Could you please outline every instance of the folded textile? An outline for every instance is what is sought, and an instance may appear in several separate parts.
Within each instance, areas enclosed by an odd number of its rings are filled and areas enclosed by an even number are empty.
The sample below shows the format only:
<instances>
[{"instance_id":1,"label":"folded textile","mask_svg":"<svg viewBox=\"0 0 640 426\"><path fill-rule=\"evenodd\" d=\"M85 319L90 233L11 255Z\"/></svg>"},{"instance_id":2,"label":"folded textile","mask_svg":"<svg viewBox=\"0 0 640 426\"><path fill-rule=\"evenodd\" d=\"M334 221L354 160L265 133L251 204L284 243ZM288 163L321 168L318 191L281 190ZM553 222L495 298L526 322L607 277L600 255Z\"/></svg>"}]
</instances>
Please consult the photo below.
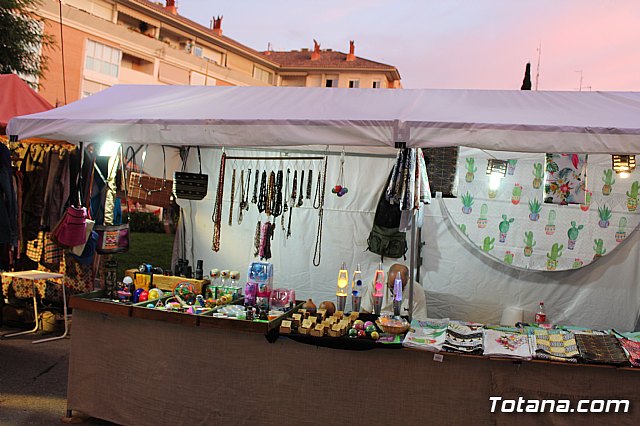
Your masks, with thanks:
<instances>
[{"instance_id":1,"label":"folded textile","mask_svg":"<svg viewBox=\"0 0 640 426\"><path fill-rule=\"evenodd\" d=\"M447 330L447 334L443 346L443 350L450 352L454 352L470 354L477 354L481 355L483 350L483 325L477 323L457 321L450 321Z\"/></svg>"},{"instance_id":2,"label":"folded textile","mask_svg":"<svg viewBox=\"0 0 640 426\"><path fill-rule=\"evenodd\" d=\"M614 335L609 335L575 334L575 336L581 356L585 362L589 363L608 364L623 366L629 363L625 354L620 344Z\"/></svg>"},{"instance_id":3,"label":"folded textile","mask_svg":"<svg viewBox=\"0 0 640 426\"><path fill-rule=\"evenodd\" d=\"M618 339L624 350L624 351L628 358L630 363L635 367L640 367L640 341L633 340L629 339L623 337L623 338Z\"/></svg>"},{"instance_id":4,"label":"folded textile","mask_svg":"<svg viewBox=\"0 0 640 426\"><path fill-rule=\"evenodd\" d=\"M428 319L424 321L413 320L409 331L406 335L402 345L407 347L434 352L440 352L445 341L447 329L449 322L449 318L444 319Z\"/></svg>"},{"instance_id":5,"label":"folded textile","mask_svg":"<svg viewBox=\"0 0 640 426\"><path fill-rule=\"evenodd\" d=\"M485 329L483 341L484 347L483 356L505 357L509 358L530 360L533 356L530 344L529 336L525 334L491 329Z\"/></svg>"},{"instance_id":6,"label":"folded textile","mask_svg":"<svg viewBox=\"0 0 640 426\"><path fill-rule=\"evenodd\" d=\"M580 354L577 345L575 335L570 332L562 330L534 329L531 331L532 341L532 346L535 350L534 354L535 358L551 360L552 361L571 362L575 363Z\"/></svg>"}]
</instances>

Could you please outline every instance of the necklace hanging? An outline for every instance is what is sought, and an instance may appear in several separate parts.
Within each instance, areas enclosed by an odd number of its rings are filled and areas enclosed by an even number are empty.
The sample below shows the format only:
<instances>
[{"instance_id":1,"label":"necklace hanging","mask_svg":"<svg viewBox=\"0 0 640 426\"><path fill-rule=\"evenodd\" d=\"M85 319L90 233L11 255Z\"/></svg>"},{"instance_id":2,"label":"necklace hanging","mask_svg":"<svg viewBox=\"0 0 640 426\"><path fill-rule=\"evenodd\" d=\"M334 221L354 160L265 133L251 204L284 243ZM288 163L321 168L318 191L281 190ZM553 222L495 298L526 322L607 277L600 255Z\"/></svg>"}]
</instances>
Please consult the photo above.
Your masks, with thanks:
<instances>
[{"instance_id":1,"label":"necklace hanging","mask_svg":"<svg viewBox=\"0 0 640 426\"><path fill-rule=\"evenodd\" d=\"M296 205L297 201L297 170L294 170L294 174L292 186L291 199L291 206L292 210Z\"/></svg>"},{"instance_id":2,"label":"necklace hanging","mask_svg":"<svg viewBox=\"0 0 640 426\"><path fill-rule=\"evenodd\" d=\"M241 200L239 204L238 219L237 218L238 224L241 224L243 219L243 213L247 204L245 199L246 195L245 187L244 182L244 170L241 170L240 182L241 192ZM252 173L249 169L248 177Z\"/></svg>"},{"instance_id":3,"label":"necklace hanging","mask_svg":"<svg viewBox=\"0 0 640 426\"><path fill-rule=\"evenodd\" d=\"M320 199L321 181L321 177L322 173L320 172L319 171L317 178L316 188L314 196L313 208L315 209L319 209L320 205Z\"/></svg>"},{"instance_id":4,"label":"necklace hanging","mask_svg":"<svg viewBox=\"0 0 640 426\"><path fill-rule=\"evenodd\" d=\"M307 182L306 195L306 199L311 199L312 186L313 180L313 170L311 169L309 169L308 173Z\"/></svg>"},{"instance_id":5,"label":"necklace hanging","mask_svg":"<svg viewBox=\"0 0 640 426\"><path fill-rule=\"evenodd\" d=\"M221 215L222 217L222 200L224 188L224 180L226 159L226 155L223 151L221 159L218 185L212 218L214 223L214 228L212 242L212 250L217 253L220 249Z\"/></svg>"},{"instance_id":6,"label":"necklace hanging","mask_svg":"<svg viewBox=\"0 0 640 426\"><path fill-rule=\"evenodd\" d=\"M233 221L233 209L235 200L236 184L236 172L235 163L232 172L231 188L230 203L229 210L228 225L232 227Z\"/></svg>"},{"instance_id":7,"label":"necklace hanging","mask_svg":"<svg viewBox=\"0 0 640 426\"><path fill-rule=\"evenodd\" d=\"M282 198L283 198L282 192L283 182L283 171L279 170L276 175L274 192L272 196L272 214L274 218L280 216L283 212Z\"/></svg>"},{"instance_id":8,"label":"necklace hanging","mask_svg":"<svg viewBox=\"0 0 640 426\"><path fill-rule=\"evenodd\" d=\"M260 191L257 204L258 210L261 213L265 211L265 207L267 191L266 184L266 171L263 171L261 176L260 183Z\"/></svg>"},{"instance_id":9,"label":"necklace hanging","mask_svg":"<svg viewBox=\"0 0 640 426\"><path fill-rule=\"evenodd\" d=\"M304 170L302 170L301 173L301 177L299 189L299 197L298 201L296 205L297 207L301 207L303 204L304 192L303 194L304 180Z\"/></svg>"},{"instance_id":10,"label":"necklace hanging","mask_svg":"<svg viewBox=\"0 0 640 426\"><path fill-rule=\"evenodd\" d=\"M271 171L269 175L269 181L267 189L265 204L265 212L268 216L272 216L272 211L274 194L275 182L275 172Z\"/></svg>"},{"instance_id":11,"label":"necklace hanging","mask_svg":"<svg viewBox=\"0 0 640 426\"><path fill-rule=\"evenodd\" d=\"M340 164L339 175L336 184L332 190L332 194L333 193L340 197L344 196L348 192L348 188L345 186L344 179L344 169L345 153L343 148L340 159Z\"/></svg>"},{"instance_id":12,"label":"necklace hanging","mask_svg":"<svg viewBox=\"0 0 640 426\"><path fill-rule=\"evenodd\" d=\"M285 214L288 210L289 184L290 170L291 169L287 168L287 173L285 186L284 193L284 197L283 195L284 200L283 213L281 217L281 227L283 231L286 231L285 224Z\"/></svg>"},{"instance_id":13,"label":"necklace hanging","mask_svg":"<svg viewBox=\"0 0 640 426\"><path fill-rule=\"evenodd\" d=\"M258 221L256 227L254 238L254 257L258 257L260 249L261 235L261 223L262 222Z\"/></svg>"},{"instance_id":14,"label":"necklace hanging","mask_svg":"<svg viewBox=\"0 0 640 426\"><path fill-rule=\"evenodd\" d=\"M324 196L325 192L326 182L327 156L325 157L324 162L322 186L320 197L318 216L318 226L317 230L313 261L314 266L319 267L321 260L322 242L323 220Z\"/></svg>"},{"instance_id":15,"label":"necklace hanging","mask_svg":"<svg viewBox=\"0 0 640 426\"><path fill-rule=\"evenodd\" d=\"M259 170L256 169L255 174L254 182L253 193L251 201L251 203L256 204L257 204L257 192L258 186Z\"/></svg>"}]
</instances>

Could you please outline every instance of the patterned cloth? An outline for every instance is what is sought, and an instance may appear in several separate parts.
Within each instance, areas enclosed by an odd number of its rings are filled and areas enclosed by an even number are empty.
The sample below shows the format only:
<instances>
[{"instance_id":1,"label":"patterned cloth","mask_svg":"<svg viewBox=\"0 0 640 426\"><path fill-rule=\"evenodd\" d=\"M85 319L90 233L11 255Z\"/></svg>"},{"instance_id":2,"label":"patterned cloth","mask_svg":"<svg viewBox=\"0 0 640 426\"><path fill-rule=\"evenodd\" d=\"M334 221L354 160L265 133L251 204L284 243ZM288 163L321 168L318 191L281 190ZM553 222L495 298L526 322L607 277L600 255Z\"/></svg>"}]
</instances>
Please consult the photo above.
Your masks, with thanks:
<instances>
[{"instance_id":1,"label":"patterned cloth","mask_svg":"<svg viewBox=\"0 0 640 426\"><path fill-rule=\"evenodd\" d=\"M85 293L94 290L92 265L83 265L74 260L72 255L65 253L60 265L59 271L55 270L53 271L42 265L38 265L38 270L49 272L58 272L65 275L64 278L42 280L31 280L20 278L6 277L2 276L2 292L4 296L8 296L10 287L16 298L32 298L34 284L39 298L55 302L62 302L62 292L61 283L65 284L67 297L73 294ZM47 281L55 282L58 285L47 285Z\"/></svg>"},{"instance_id":2,"label":"patterned cloth","mask_svg":"<svg viewBox=\"0 0 640 426\"><path fill-rule=\"evenodd\" d=\"M620 338L619 341L628 357L631 364L635 367L640 367L640 341L631 340L626 338Z\"/></svg>"},{"instance_id":3,"label":"patterned cloth","mask_svg":"<svg viewBox=\"0 0 640 426\"><path fill-rule=\"evenodd\" d=\"M620 344L614 335L600 335L576 334L576 339L581 356L585 362L590 363L618 365L621 366L628 365L628 360Z\"/></svg>"},{"instance_id":4,"label":"patterned cloth","mask_svg":"<svg viewBox=\"0 0 640 426\"><path fill-rule=\"evenodd\" d=\"M530 344L530 340L528 335L520 333L514 333L492 329L485 329L483 342L484 346L483 356L490 356L530 360L533 356Z\"/></svg>"},{"instance_id":5,"label":"patterned cloth","mask_svg":"<svg viewBox=\"0 0 640 426\"><path fill-rule=\"evenodd\" d=\"M409 331L406 335L402 345L407 347L435 352L440 352L445 341L447 329L449 322L448 318L444 319L428 319L424 321L413 320Z\"/></svg>"},{"instance_id":6,"label":"patterned cloth","mask_svg":"<svg viewBox=\"0 0 640 426\"><path fill-rule=\"evenodd\" d=\"M483 325L476 323L457 321L450 321L447 330L447 334L443 348L445 351L481 355L483 351Z\"/></svg>"},{"instance_id":7,"label":"patterned cloth","mask_svg":"<svg viewBox=\"0 0 640 426\"><path fill-rule=\"evenodd\" d=\"M580 354L577 345L574 333L561 330L533 329L531 334L532 338L532 347L536 349L534 354L535 358L551 360L552 361L571 362L576 363Z\"/></svg>"}]
</instances>

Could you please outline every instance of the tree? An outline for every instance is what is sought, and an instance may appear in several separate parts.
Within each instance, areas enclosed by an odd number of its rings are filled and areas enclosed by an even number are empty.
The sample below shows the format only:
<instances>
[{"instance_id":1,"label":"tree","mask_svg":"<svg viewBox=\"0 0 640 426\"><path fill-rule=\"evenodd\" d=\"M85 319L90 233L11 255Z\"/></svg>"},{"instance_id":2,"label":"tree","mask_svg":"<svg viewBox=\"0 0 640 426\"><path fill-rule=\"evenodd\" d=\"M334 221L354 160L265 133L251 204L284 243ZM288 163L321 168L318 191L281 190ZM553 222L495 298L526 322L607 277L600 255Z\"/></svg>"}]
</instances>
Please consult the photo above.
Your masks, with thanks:
<instances>
[{"instance_id":1,"label":"tree","mask_svg":"<svg viewBox=\"0 0 640 426\"><path fill-rule=\"evenodd\" d=\"M44 33L44 22L33 13L40 4L42 0L0 0L0 51L0 74L14 73L26 77L41 77L46 69L46 56L40 53L46 48L52 45L53 39L48 35Z\"/></svg>"}]
</instances>

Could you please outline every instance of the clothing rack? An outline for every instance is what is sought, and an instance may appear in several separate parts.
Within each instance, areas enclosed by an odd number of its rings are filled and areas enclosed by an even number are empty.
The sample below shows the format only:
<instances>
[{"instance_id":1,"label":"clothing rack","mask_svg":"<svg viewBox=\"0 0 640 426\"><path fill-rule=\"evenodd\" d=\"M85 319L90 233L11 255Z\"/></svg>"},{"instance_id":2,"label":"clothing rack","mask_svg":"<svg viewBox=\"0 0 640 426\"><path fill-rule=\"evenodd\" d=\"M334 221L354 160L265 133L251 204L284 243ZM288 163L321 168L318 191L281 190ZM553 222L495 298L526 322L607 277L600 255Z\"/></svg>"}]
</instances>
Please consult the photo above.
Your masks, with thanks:
<instances>
[{"instance_id":1,"label":"clothing rack","mask_svg":"<svg viewBox=\"0 0 640 426\"><path fill-rule=\"evenodd\" d=\"M243 160L276 161L287 161L304 160L321 161L325 159L325 157L290 157L286 156L282 157L263 157L241 156L226 156L226 160Z\"/></svg>"}]
</instances>

